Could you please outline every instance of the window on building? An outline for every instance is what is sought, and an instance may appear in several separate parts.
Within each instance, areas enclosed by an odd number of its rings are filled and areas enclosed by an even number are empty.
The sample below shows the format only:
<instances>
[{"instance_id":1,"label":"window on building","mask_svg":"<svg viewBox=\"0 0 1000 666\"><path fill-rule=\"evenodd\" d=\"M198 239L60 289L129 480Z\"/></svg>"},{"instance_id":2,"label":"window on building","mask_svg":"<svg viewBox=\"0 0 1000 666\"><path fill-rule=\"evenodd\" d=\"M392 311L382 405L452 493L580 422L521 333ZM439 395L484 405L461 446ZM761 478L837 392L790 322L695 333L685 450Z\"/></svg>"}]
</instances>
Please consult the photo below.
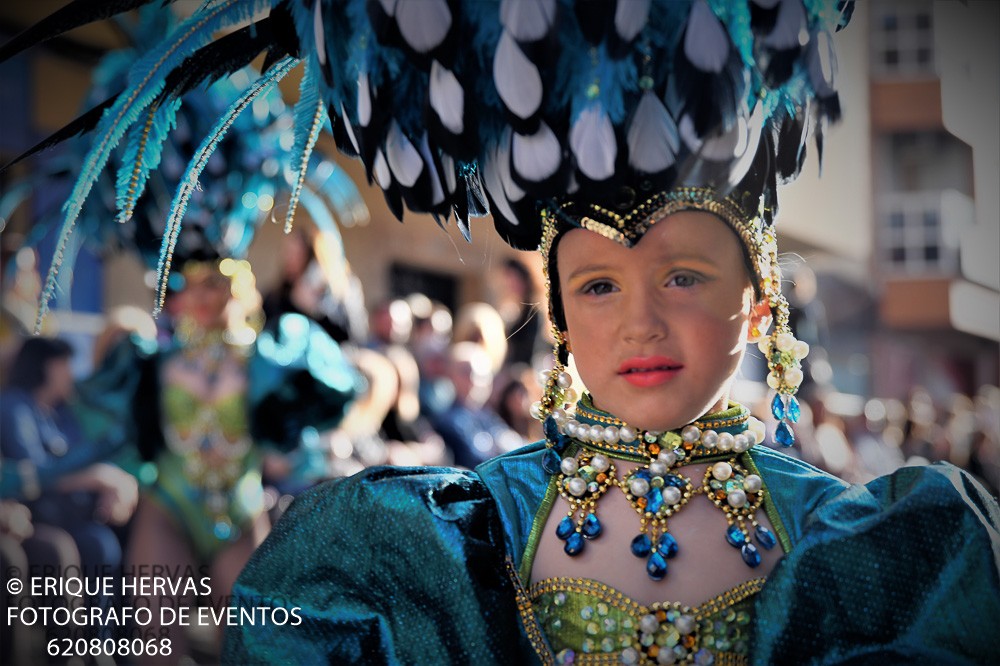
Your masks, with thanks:
<instances>
[{"instance_id":1,"label":"window on building","mask_svg":"<svg viewBox=\"0 0 1000 666\"><path fill-rule=\"evenodd\" d=\"M875 0L869 4L872 13L871 30L872 62L873 75L877 77L922 77L935 75L934 53L933 16L932 3L928 0Z\"/></svg>"},{"instance_id":2,"label":"window on building","mask_svg":"<svg viewBox=\"0 0 1000 666\"><path fill-rule=\"evenodd\" d=\"M935 276L956 274L958 268L958 249L951 232L968 222L970 201L966 196L954 191L886 192L879 197L879 217L878 248L881 272L886 275Z\"/></svg>"}]
</instances>

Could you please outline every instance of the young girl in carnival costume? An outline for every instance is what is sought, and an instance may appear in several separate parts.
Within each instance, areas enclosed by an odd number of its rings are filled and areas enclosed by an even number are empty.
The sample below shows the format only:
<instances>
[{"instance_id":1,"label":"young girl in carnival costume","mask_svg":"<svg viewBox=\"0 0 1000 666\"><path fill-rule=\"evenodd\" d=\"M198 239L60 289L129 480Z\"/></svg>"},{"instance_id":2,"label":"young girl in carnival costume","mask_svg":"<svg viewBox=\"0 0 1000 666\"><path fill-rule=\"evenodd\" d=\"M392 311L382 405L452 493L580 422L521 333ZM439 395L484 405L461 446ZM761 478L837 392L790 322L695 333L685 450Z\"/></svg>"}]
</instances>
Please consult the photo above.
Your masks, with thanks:
<instances>
[{"instance_id":1,"label":"young girl in carnival costume","mask_svg":"<svg viewBox=\"0 0 1000 666\"><path fill-rule=\"evenodd\" d=\"M542 212L542 241L557 351L544 398L532 411L545 421L546 440L483 464L474 471L376 468L298 499L244 571L235 589L242 604L270 603L301 608L303 623L266 632L244 626L229 631L226 655L231 663L295 659L393 663L912 663L928 659L948 663L984 663L993 649L987 636L998 615L995 501L965 473L946 464L904 469L863 486L853 486L767 446L764 425L728 397L747 342L756 343L769 361L777 444L791 445L799 408L794 395L808 347L790 333L771 227L755 170L729 195L698 187L618 197L618 203L555 201ZM578 395L566 367L572 359L587 390ZM380 525L376 531L359 529L368 519Z\"/></svg>"},{"instance_id":2,"label":"young girl in carnival costume","mask_svg":"<svg viewBox=\"0 0 1000 666\"><path fill-rule=\"evenodd\" d=\"M160 607L195 607L195 594L208 595L210 604L225 605L237 574L270 529L261 477L266 458L297 446L303 426L324 427L339 422L360 381L334 341L317 325L301 315L285 315L265 332L260 331L259 297L248 261L221 258L206 245L179 253L168 307L174 329L170 338L159 343L132 336L116 345L94 375L82 383L80 410L92 431L105 440L122 439L123 446L134 447L149 464L139 475L144 485L127 546L127 576L135 576L137 586L159 571L178 580L195 579L198 589L182 588L178 593L137 591L135 603L152 606L156 636L169 635L173 646L166 661L175 661L187 653L185 631L166 624L159 634Z\"/></svg>"},{"instance_id":3,"label":"young girl in carnival costume","mask_svg":"<svg viewBox=\"0 0 1000 666\"><path fill-rule=\"evenodd\" d=\"M289 610L287 623L230 627L223 656L230 663L986 663L996 651L988 638L1000 618L996 503L968 476L947 464L907 469L856 487L769 448L762 426L728 396L745 344L756 341L768 361L778 445L792 445L799 411L794 395L808 348L793 337L780 284L773 224L777 184L801 170L806 139L839 115L830 32L847 24L852 4L795 0L563 2L275 2L264 36L274 79L292 54L305 60L302 129L306 136L329 113L338 147L361 158L398 217L405 207L446 219L453 211L462 231L489 207L503 239L522 249L542 248L557 348L544 399L533 410L545 427L546 439L467 471L434 468L374 468L299 496L233 586L237 610L252 615L260 606ZM203 33L248 17L252 2L206 4L161 48L163 67L143 70L134 91L171 83L178 60L203 47L226 50ZM102 136L148 98L138 94L117 99L96 131ZM578 395L566 367L573 359L586 391Z\"/></svg>"}]
</instances>

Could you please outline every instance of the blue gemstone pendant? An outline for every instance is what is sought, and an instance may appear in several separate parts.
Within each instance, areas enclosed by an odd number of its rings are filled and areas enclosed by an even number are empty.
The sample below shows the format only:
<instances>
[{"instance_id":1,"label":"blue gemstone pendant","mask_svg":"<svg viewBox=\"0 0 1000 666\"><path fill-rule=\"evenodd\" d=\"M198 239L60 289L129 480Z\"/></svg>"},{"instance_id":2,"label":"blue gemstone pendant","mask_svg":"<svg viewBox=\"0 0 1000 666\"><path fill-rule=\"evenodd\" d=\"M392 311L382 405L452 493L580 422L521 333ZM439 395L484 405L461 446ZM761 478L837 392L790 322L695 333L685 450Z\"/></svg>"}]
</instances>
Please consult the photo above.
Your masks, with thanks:
<instances>
[{"instance_id":1,"label":"blue gemstone pendant","mask_svg":"<svg viewBox=\"0 0 1000 666\"><path fill-rule=\"evenodd\" d=\"M641 533L634 538L631 543L631 552L637 557L646 557L651 552L652 548L651 540L647 534Z\"/></svg>"},{"instance_id":2,"label":"blue gemstone pendant","mask_svg":"<svg viewBox=\"0 0 1000 666\"><path fill-rule=\"evenodd\" d=\"M569 516L565 516L560 522L557 527L556 532L557 537L566 541L575 530L575 526L573 521Z\"/></svg>"},{"instance_id":3,"label":"blue gemstone pendant","mask_svg":"<svg viewBox=\"0 0 1000 666\"><path fill-rule=\"evenodd\" d=\"M795 396L789 396L787 411L788 419L795 423L799 421L801 414L800 404Z\"/></svg>"},{"instance_id":4,"label":"blue gemstone pendant","mask_svg":"<svg viewBox=\"0 0 1000 666\"><path fill-rule=\"evenodd\" d=\"M667 563L663 556L657 552L653 552L647 563L646 570L651 579L658 581L663 579L667 573Z\"/></svg>"},{"instance_id":5,"label":"blue gemstone pendant","mask_svg":"<svg viewBox=\"0 0 1000 666\"><path fill-rule=\"evenodd\" d=\"M734 547L739 548L746 543L746 536L737 525L730 525L726 531L726 539L728 543Z\"/></svg>"},{"instance_id":6,"label":"blue gemstone pendant","mask_svg":"<svg viewBox=\"0 0 1000 666\"><path fill-rule=\"evenodd\" d=\"M592 539L598 537L602 531L602 526L596 515L593 513L589 513L585 519L581 529L583 536L588 539Z\"/></svg>"},{"instance_id":7,"label":"blue gemstone pendant","mask_svg":"<svg viewBox=\"0 0 1000 666\"><path fill-rule=\"evenodd\" d=\"M755 529L755 538L760 545L767 550L772 549L776 544L776 537L770 530L762 525L758 525Z\"/></svg>"},{"instance_id":8,"label":"blue gemstone pendant","mask_svg":"<svg viewBox=\"0 0 1000 666\"><path fill-rule=\"evenodd\" d=\"M569 556L574 556L582 552L585 546L585 541L582 535L578 532L574 532L567 538L564 550Z\"/></svg>"},{"instance_id":9,"label":"blue gemstone pendant","mask_svg":"<svg viewBox=\"0 0 1000 666\"><path fill-rule=\"evenodd\" d=\"M775 434L775 440L781 445L785 447L790 447L794 445L795 437L790 426L786 422L782 421L777 427Z\"/></svg>"},{"instance_id":10,"label":"blue gemstone pendant","mask_svg":"<svg viewBox=\"0 0 1000 666\"><path fill-rule=\"evenodd\" d=\"M743 545L741 549L741 554L744 561L749 567L754 568L760 565L761 561L761 557L759 552L754 545L748 542Z\"/></svg>"},{"instance_id":11,"label":"blue gemstone pendant","mask_svg":"<svg viewBox=\"0 0 1000 666\"><path fill-rule=\"evenodd\" d=\"M657 552L667 559L673 558L677 555L679 548L678 542L672 534L665 532L660 537L657 547Z\"/></svg>"},{"instance_id":12,"label":"blue gemstone pendant","mask_svg":"<svg viewBox=\"0 0 1000 666\"><path fill-rule=\"evenodd\" d=\"M775 395L771 403L771 412L775 419L779 421L784 420L786 415L784 402L782 394L775 394Z\"/></svg>"}]
</instances>

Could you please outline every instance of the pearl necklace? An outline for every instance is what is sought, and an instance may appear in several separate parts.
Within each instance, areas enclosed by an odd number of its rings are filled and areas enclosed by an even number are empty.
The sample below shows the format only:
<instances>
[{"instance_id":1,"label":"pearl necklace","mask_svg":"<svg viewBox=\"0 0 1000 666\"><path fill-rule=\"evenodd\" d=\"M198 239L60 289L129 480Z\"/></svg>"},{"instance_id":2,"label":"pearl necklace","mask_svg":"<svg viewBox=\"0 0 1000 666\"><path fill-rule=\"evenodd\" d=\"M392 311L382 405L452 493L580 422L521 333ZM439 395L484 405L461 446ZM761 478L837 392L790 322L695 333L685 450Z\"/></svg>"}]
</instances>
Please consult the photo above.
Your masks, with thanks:
<instances>
[{"instance_id":1,"label":"pearl necklace","mask_svg":"<svg viewBox=\"0 0 1000 666\"><path fill-rule=\"evenodd\" d=\"M718 461L718 457L744 453L764 438L764 426L739 405L718 416L703 419L676 432L641 432L594 408L587 394L578 402L574 416L559 407L552 411L545 423L548 450L543 455L542 465L546 472L557 476L556 487L571 509L558 525L555 534L565 542L564 551L572 557L584 551L587 540L598 538L604 529L597 515L597 502L613 487L619 488L640 517L640 531L629 546L634 556L647 559L646 570L652 580L661 580L667 575L667 561L679 552L678 540L668 530L668 519L684 507L694 495L703 494L724 513L727 521L726 542L740 550L743 561L752 568L760 565L761 557L750 536L750 526L758 544L768 550L776 544L776 537L754 517L765 496L763 480L739 464L736 457ZM680 473L679 468L703 458L717 461L707 468L702 486L695 490L689 478ZM646 463L619 479L612 456Z\"/></svg>"}]
</instances>

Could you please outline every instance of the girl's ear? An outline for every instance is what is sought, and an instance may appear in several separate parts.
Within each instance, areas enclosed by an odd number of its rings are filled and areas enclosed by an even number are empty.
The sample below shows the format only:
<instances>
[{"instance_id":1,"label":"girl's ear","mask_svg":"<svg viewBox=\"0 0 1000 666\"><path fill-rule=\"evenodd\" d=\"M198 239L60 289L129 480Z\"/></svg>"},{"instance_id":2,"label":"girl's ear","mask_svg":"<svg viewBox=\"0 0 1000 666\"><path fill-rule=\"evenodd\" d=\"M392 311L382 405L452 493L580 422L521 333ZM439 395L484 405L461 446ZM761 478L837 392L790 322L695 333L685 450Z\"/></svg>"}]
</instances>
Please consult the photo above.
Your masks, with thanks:
<instances>
[{"instance_id":1,"label":"girl's ear","mask_svg":"<svg viewBox=\"0 0 1000 666\"><path fill-rule=\"evenodd\" d=\"M572 353L572 349L571 344L569 337L568 331L562 331L562 335L565 342L565 346L568 353Z\"/></svg>"},{"instance_id":2,"label":"girl's ear","mask_svg":"<svg viewBox=\"0 0 1000 666\"><path fill-rule=\"evenodd\" d=\"M751 343L757 343L766 336L768 330L772 323L772 313L769 305L766 300L762 300L753 305L751 310L749 322L750 326L748 334L747 341Z\"/></svg>"}]
</instances>

